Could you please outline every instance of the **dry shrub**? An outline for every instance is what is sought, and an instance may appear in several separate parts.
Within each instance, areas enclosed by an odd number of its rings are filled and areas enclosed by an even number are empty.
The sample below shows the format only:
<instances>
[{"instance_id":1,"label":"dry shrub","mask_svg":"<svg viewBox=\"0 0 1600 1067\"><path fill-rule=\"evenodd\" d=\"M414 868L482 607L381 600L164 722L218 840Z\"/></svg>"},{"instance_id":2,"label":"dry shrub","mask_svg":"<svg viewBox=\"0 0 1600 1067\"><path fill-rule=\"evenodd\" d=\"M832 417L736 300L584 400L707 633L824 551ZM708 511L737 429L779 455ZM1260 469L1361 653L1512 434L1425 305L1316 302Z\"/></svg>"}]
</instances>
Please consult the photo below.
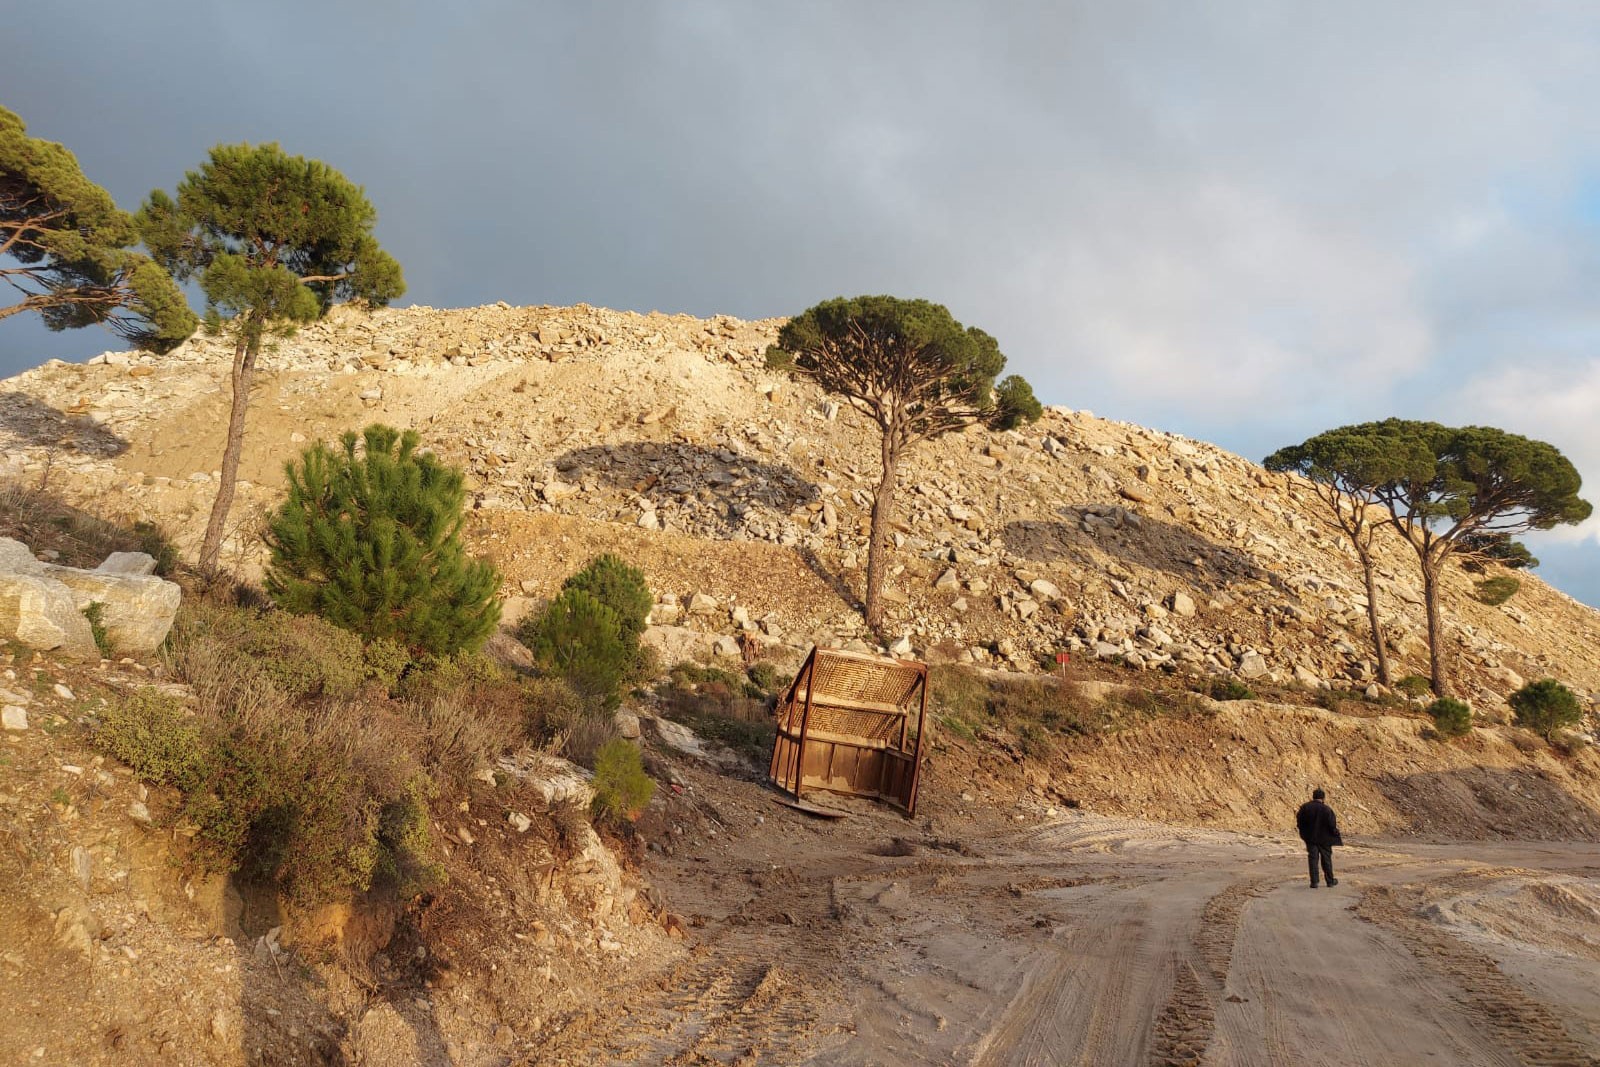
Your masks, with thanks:
<instances>
[{"instance_id":1,"label":"dry shrub","mask_svg":"<svg viewBox=\"0 0 1600 1067\"><path fill-rule=\"evenodd\" d=\"M585 713L572 723L562 735L556 751L565 758L591 769L596 768L600 752L613 741L620 739L612 713L605 711L603 707L595 707Z\"/></svg>"},{"instance_id":2,"label":"dry shrub","mask_svg":"<svg viewBox=\"0 0 1600 1067\"><path fill-rule=\"evenodd\" d=\"M156 559L156 573L165 576L177 569L177 551L160 528L149 521L108 519L73 506L49 492L12 482L0 485L0 535L26 543L35 553L51 550L59 553L59 564L93 569L114 551L142 551Z\"/></svg>"},{"instance_id":3,"label":"dry shrub","mask_svg":"<svg viewBox=\"0 0 1600 1067\"><path fill-rule=\"evenodd\" d=\"M415 716L421 727L421 749L426 767L450 779L464 782L477 768L492 764L499 757L519 747L526 737L520 700L508 706L503 702L474 699L475 693L439 693L410 702Z\"/></svg>"},{"instance_id":4,"label":"dry shrub","mask_svg":"<svg viewBox=\"0 0 1600 1067\"><path fill-rule=\"evenodd\" d=\"M763 759L770 751L774 734L771 700L758 684L742 675L721 669L684 661L673 667L667 680L657 687L667 717L688 726L700 736L720 743L753 759Z\"/></svg>"},{"instance_id":5,"label":"dry shrub","mask_svg":"<svg viewBox=\"0 0 1600 1067\"><path fill-rule=\"evenodd\" d=\"M1521 730L1514 730L1509 733L1510 742L1521 752L1529 754L1543 750L1547 745L1538 735Z\"/></svg>"},{"instance_id":6,"label":"dry shrub","mask_svg":"<svg viewBox=\"0 0 1600 1067\"><path fill-rule=\"evenodd\" d=\"M194 692L195 714L182 718L161 702L137 695L103 716L102 743L150 780L171 780L183 790L182 817L196 827L196 858L211 868L238 872L309 903L378 887L409 896L441 877L429 832L428 805L438 783L457 784L488 753L521 741L521 707L511 712L509 741L501 713L474 718L464 696L459 707L417 708L390 700L358 640L322 622L209 601L187 604L174 633L169 663ZM195 767L179 777L169 766L190 767L189 757L167 757L193 742ZM157 735L174 740L170 746L147 739ZM392 649L379 649L393 665Z\"/></svg>"}]
</instances>

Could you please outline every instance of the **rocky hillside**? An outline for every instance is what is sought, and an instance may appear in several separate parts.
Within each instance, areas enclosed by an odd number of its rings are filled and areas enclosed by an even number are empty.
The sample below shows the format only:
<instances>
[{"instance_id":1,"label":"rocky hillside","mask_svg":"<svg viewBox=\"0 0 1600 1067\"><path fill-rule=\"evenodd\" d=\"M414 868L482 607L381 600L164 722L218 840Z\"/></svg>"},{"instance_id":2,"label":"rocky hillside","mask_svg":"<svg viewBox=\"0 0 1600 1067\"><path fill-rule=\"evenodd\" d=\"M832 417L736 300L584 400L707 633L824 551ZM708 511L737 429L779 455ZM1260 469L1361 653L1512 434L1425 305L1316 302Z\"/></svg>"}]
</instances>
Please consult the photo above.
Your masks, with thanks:
<instances>
[{"instance_id":1,"label":"rocky hillside","mask_svg":"<svg viewBox=\"0 0 1600 1067\"><path fill-rule=\"evenodd\" d=\"M846 643L866 638L857 609L877 445L870 426L808 385L765 370L763 354L781 322L504 305L462 310L341 308L268 354L251 411L241 493L226 559L257 566L259 520L280 491L283 463L308 442L379 420L418 429L433 448L471 471L477 544L503 567L513 615L600 549L622 550L646 568L659 595L657 640L674 653L736 651L733 635L745 630L783 659L814 641ZM1304 484L1204 443L1056 406L1037 424L999 435L976 429L924 445L905 467L889 618L901 651L1028 670L1060 649L1149 670L1164 668L1318 687L1366 688L1372 680L1359 569ZM0 384L0 480L45 483L108 515L159 521L187 548L196 544L213 496L227 409L227 345L201 336L166 357L111 353L80 366L52 361ZM1528 576L1516 598L1498 609L1472 599L1473 574L1450 575L1446 607L1464 691L1488 712L1524 680L1551 675L1600 696L1600 614ZM1401 673L1426 673L1421 598L1409 550L1392 539L1381 553L1380 590Z\"/></svg>"}]
</instances>

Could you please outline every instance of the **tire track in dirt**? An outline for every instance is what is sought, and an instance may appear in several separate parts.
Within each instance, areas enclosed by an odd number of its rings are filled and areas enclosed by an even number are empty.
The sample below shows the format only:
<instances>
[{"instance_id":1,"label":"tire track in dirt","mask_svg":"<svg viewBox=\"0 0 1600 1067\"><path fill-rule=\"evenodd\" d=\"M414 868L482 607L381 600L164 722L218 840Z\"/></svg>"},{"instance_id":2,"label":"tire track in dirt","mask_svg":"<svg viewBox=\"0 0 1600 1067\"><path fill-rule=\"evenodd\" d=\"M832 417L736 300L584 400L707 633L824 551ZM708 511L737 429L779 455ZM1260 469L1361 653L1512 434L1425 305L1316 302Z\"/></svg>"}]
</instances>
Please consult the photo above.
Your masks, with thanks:
<instances>
[{"instance_id":1,"label":"tire track in dirt","mask_svg":"<svg viewBox=\"0 0 1600 1067\"><path fill-rule=\"evenodd\" d=\"M1145 904L1129 900L1119 906L1097 909L1065 943L1051 949L1047 959L1030 971L997 1024L984 1039L973 1060L974 1067L1048 1067L1068 1063L1091 1064L1126 1062L1126 1055L1118 1055L1119 1038L1128 1037L1119 1023L1137 988L1148 983L1148 964L1137 957L1146 940Z\"/></svg>"},{"instance_id":2,"label":"tire track in dirt","mask_svg":"<svg viewBox=\"0 0 1600 1067\"><path fill-rule=\"evenodd\" d=\"M1357 916L1392 933L1425 966L1447 979L1460 993L1454 999L1474 1019L1485 1026L1524 1063L1549 1067L1600 1067L1600 1056L1595 1056L1571 1036L1558 1018L1506 976L1491 958L1420 917L1418 908L1423 897L1419 891L1379 885L1367 890L1354 910Z\"/></svg>"},{"instance_id":3,"label":"tire track in dirt","mask_svg":"<svg viewBox=\"0 0 1600 1067\"><path fill-rule=\"evenodd\" d=\"M847 930L839 923L835 876L806 878L787 885L780 897L757 893L718 922L720 934L656 977L637 984L620 996L621 1008L603 1015L592 1009L572 1018L523 1064L527 1067L656 1064L684 1067L727 1065L779 1067L802 1063L814 1052L818 1039L834 1032L837 1018L835 984L827 976L834 974Z\"/></svg>"},{"instance_id":4,"label":"tire track in dirt","mask_svg":"<svg viewBox=\"0 0 1600 1067\"><path fill-rule=\"evenodd\" d=\"M1185 1067L1199 1064L1215 1028L1216 1000L1223 995L1242 912L1247 901L1265 891L1273 883L1264 880L1231 885L1208 900L1192 942L1192 958L1177 959L1172 993L1155 1024L1147 1063L1158 1067Z\"/></svg>"}]
</instances>

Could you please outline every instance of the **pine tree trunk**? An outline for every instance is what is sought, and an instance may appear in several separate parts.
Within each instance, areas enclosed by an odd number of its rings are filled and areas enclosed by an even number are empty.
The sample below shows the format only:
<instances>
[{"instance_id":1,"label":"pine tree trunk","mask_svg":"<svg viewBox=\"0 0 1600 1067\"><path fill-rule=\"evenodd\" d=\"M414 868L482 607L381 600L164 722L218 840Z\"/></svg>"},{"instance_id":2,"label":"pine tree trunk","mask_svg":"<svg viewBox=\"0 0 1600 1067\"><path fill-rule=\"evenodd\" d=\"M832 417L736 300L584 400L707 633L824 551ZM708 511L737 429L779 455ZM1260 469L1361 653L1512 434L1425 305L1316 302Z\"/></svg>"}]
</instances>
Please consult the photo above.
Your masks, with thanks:
<instances>
[{"instance_id":1,"label":"pine tree trunk","mask_svg":"<svg viewBox=\"0 0 1600 1067\"><path fill-rule=\"evenodd\" d=\"M874 496L869 537L865 621L874 634L879 633L882 624L884 611L882 588L889 549L888 541L897 479L897 455L889 434L885 432L882 444L882 475Z\"/></svg>"},{"instance_id":2,"label":"pine tree trunk","mask_svg":"<svg viewBox=\"0 0 1600 1067\"><path fill-rule=\"evenodd\" d=\"M1422 568L1431 670L1431 685L1436 697L1451 696L1446 651L1444 646L1439 601L1439 582L1441 562L1429 556L1424 558Z\"/></svg>"},{"instance_id":3,"label":"pine tree trunk","mask_svg":"<svg viewBox=\"0 0 1600 1067\"><path fill-rule=\"evenodd\" d=\"M1378 611L1374 569L1374 564L1369 551L1357 546L1358 554L1363 565L1366 593L1368 602L1367 609L1371 632L1377 654L1379 682L1385 686L1390 686L1392 682L1392 675Z\"/></svg>"},{"instance_id":4,"label":"pine tree trunk","mask_svg":"<svg viewBox=\"0 0 1600 1067\"><path fill-rule=\"evenodd\" d=\"M232 370L232 404L218 488L206 529L199 557L199 568L204 573L213 573L217 568L226 522L234 496L245 428L245 419L260 341L259 334L249 323L244 325L245 332L236 345Z\"/></svg>"}]
</instances>

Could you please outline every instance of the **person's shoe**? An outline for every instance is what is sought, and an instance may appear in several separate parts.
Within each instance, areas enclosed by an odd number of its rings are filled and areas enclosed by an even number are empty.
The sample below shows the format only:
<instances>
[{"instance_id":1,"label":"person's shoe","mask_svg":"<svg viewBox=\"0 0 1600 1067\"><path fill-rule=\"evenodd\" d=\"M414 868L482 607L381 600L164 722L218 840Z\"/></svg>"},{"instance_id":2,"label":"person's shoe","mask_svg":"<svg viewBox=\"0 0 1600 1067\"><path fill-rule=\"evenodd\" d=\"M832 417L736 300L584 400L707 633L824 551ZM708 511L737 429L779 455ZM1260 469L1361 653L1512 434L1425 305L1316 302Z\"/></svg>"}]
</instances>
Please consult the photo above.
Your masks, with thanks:
<instances>
[{"instance_id":1,"label":"person's shoe","mask_svg":"<svg viewBox=\"0 0 1600 1067\"><path fill-rule=\"evenodd\" d=\"M1311 889L1315 889L1319 888L1318 883L1311 883L1310 886Z\"/></svg>"},{"instance_id":2,"label":"person's shoe","mask_svg":"<svg viewBox=\"0 0 1600 1067\"><path fill-rule=\"evenodd\" d=\"M1336 886L1339 884L1337 878L1329 878L1327 881L1327 885L1330 887Z\"/></svg>"}]
</instances>

